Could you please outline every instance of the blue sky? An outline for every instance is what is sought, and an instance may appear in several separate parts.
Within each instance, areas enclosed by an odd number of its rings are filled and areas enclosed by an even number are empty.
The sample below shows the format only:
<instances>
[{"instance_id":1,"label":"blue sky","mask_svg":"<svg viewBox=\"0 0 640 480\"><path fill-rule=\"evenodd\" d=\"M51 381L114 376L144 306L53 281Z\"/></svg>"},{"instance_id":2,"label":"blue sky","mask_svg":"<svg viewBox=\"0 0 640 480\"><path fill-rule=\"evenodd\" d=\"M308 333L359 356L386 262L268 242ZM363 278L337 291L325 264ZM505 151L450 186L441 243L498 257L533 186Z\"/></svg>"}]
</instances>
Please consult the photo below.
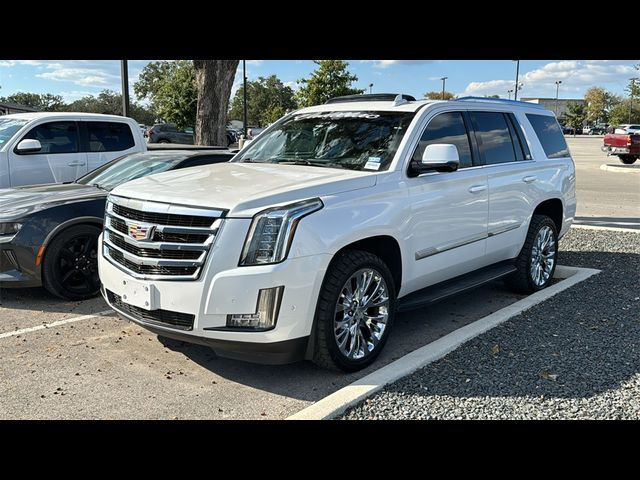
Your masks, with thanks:
<instances>
[{"instance_id":1,"label":"blue sky","mask_svg":"<svg viewBox=\"0 0 640 480\"><path fill-rule=\"evenodd\" d=\"M413 60L349 60L349 69L359 77L355 85L360 88L367 88L373 82L373 92L398 92L407 93L419 98L427 91L442 89L441 77L446 76L446 89L460 95L499 95L506 98L508 90L514 88L516 63L509 60L449 60L435 61ZM6 96L19 91L60 94L69 102L88 94L97 94L104 88L120 91L120 62L116 60L41 60L0 60L0 96ZM560 98L581 98L590 86L601 86L617 94L622 94L631 77L640 77L640 72L633 68L639 61L610 61L566 60L562 61L522 60L520 64L520 81L523 85L520 96L529 97L555 97L556 81L561 79ZM315 66L311 60L247 60L247 74L249 79L276 74L283 82L295 88L297 80L308 76ZM130 81L132 85L148 60L129 60ZM241 74L241 65L237 72L234 91L240 86Z\"/></svg>"}]
</instances>

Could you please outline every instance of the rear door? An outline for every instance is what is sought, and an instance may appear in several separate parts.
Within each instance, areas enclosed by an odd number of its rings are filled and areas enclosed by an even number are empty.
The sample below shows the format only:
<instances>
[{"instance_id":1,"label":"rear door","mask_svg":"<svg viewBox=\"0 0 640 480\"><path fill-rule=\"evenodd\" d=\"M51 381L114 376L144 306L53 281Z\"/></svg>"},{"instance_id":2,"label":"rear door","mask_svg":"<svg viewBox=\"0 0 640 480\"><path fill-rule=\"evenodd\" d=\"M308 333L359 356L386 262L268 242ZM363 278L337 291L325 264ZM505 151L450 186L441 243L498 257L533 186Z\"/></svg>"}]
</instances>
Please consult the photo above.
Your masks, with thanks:
<instances>
[{"instance_id":1,"label":"rear door","mask_svg":"<svg viewBox=\"0 0 640 480\"><path fill-rule=\"evenodd\" d=\"M35 126L17 141L13 148L8 152L11 186L16 186L49 183L60 183L75 180L88 172L87 161L87 154L80 149L79 135L77 121L51 121L41 123ZM42 148L39 152L31 153L17 153L15 147L22 139L35 139L40 141Z\"/></svg>"},{"instance_id":2,"label":"rear door","mask_svg":"<svg viewBox=\"0 0 640 480\"><path fill-rule=\"evenodd\" d=\"M489 205L487 251L487 262L492 263L511 258L517 255L522 244L523 234L528 228L528 219L535 205L531 205L539 196L536 192L538 179L535 164L519 123L513 114L505 112L487 111L475 111L470 113L489 185Z\"/></svg>"},{"instance_id":3,"label":"rear door","mask_svg":"<svg viewBox=\"0 0 640 480\"><path fill-rule=\"evenodd\" d=\"M133 134L129 123L110 121L83 121L79 123L82 134L83 142L83 149L87 152L88 168L89 172L111 160L120 156L137 151Z\"/></svg>"}]
</instances>

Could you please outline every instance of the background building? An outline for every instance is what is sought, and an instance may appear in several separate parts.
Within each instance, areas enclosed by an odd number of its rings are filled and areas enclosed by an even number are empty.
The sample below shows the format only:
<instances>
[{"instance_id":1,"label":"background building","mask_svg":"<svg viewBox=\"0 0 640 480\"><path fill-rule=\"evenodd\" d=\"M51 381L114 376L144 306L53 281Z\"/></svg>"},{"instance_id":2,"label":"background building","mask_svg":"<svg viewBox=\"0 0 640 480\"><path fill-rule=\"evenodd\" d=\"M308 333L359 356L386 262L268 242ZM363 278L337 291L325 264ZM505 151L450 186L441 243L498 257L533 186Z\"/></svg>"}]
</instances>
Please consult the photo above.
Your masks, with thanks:
<instances>
[{"instance_id":1,"label":"background building","mask_svg":"<svg viewBox=\"0 0 640 480\"><path fill-rule=\"evenodd\" d=\"M11 102L0 103L0 115L4 115L18 113L32 112L36 112L38 110L33 108L23 105Z\"/></svg>"},{"instance_id":2,"label":"background building","mask_svg":"<svg viewBox=\"0 0 640 480\"><path fill-rule=\"evenodd\" d=\"M528 97L524 97L520 99L526 102L535 103L543 106L544 108L555 112L557 117L561 119L567 111L570 104L580 104L584 105L585 103L584 99L567 99L557 98L557 113L556 110L556 98L542 98Z\"/></svg>"}]
</instances>

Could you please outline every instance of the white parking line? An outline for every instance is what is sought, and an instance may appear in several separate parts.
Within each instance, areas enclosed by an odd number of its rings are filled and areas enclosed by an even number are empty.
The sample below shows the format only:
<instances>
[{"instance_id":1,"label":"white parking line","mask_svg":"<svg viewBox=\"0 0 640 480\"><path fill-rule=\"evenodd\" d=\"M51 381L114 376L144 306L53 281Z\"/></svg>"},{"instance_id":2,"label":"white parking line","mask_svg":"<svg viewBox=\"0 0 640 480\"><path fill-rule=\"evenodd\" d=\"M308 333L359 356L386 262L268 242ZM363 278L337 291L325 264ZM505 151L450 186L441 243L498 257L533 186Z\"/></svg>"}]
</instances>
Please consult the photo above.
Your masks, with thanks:
<instances>
[{"instance_id":1,"label":"white parking line","mask_svg":"<svg viewBox=\"0 0 640 480\"><path fill-rule=\"evenodd\" d=\"M50 323L22 329L4 333L0 334L0 339L24 334L40 330L53 328L62 325L98 317L108 315L115 312L112 310L106 310L93 314L85 315L71 318Z\"/></svg>"},{"instance_id":2,"label":"white parking line","mask_svg":"<svg viewBox=\"0 0 640 480\"><path fill-rule=\"evenodd\" d=\"M351 406L381 390L384 386L410 374L418 369L443 357L459 347L464 343L501 324L511 318L562 291L600 272L600 270L574 267L557 266L555 277L565 279L502 309L454 331L449 334L410 353L337 391L287 418L287 420L310 420L331 419L341 414Z\"/></svg>"}]
</instances>

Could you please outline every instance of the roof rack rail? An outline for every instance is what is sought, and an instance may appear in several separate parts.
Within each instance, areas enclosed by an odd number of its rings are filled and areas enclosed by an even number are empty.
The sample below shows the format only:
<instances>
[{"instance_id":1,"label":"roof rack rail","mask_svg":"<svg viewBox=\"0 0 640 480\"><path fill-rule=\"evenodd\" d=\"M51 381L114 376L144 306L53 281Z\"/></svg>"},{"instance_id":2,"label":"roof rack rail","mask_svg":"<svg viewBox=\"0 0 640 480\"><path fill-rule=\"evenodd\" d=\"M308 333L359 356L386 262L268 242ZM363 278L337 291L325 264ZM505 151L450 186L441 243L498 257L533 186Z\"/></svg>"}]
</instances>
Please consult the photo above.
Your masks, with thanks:
<instances>
[{"instance_id":1,"label":"roof rack rail","mask_svg":"<svg viewBox=\"0 0 640 480\"><path fill-rule=\"evenodd\" d=\"M354 102L377 101L396 101L397 97L407 101L416 101L415 97L406 94L384 93L377 94L363 94L342 96L329 99L325 104Z\"/></svg>"},{"instance_id":2,"label":"roof rack rail","mask_svg":"<svg viewBox=\"0 0 640 480\"><path fill-rule=\"evenodd\" d=\"M526 102L515 100L496 98L483 97L471 96L467 96L463 97L457 98L453 101L472 101L479 102L500 103L515 104L519 105L526 104L526 106L542 109L546 109L543 105L535 104L537 103Z\"/></svg>"}]
</instances>

